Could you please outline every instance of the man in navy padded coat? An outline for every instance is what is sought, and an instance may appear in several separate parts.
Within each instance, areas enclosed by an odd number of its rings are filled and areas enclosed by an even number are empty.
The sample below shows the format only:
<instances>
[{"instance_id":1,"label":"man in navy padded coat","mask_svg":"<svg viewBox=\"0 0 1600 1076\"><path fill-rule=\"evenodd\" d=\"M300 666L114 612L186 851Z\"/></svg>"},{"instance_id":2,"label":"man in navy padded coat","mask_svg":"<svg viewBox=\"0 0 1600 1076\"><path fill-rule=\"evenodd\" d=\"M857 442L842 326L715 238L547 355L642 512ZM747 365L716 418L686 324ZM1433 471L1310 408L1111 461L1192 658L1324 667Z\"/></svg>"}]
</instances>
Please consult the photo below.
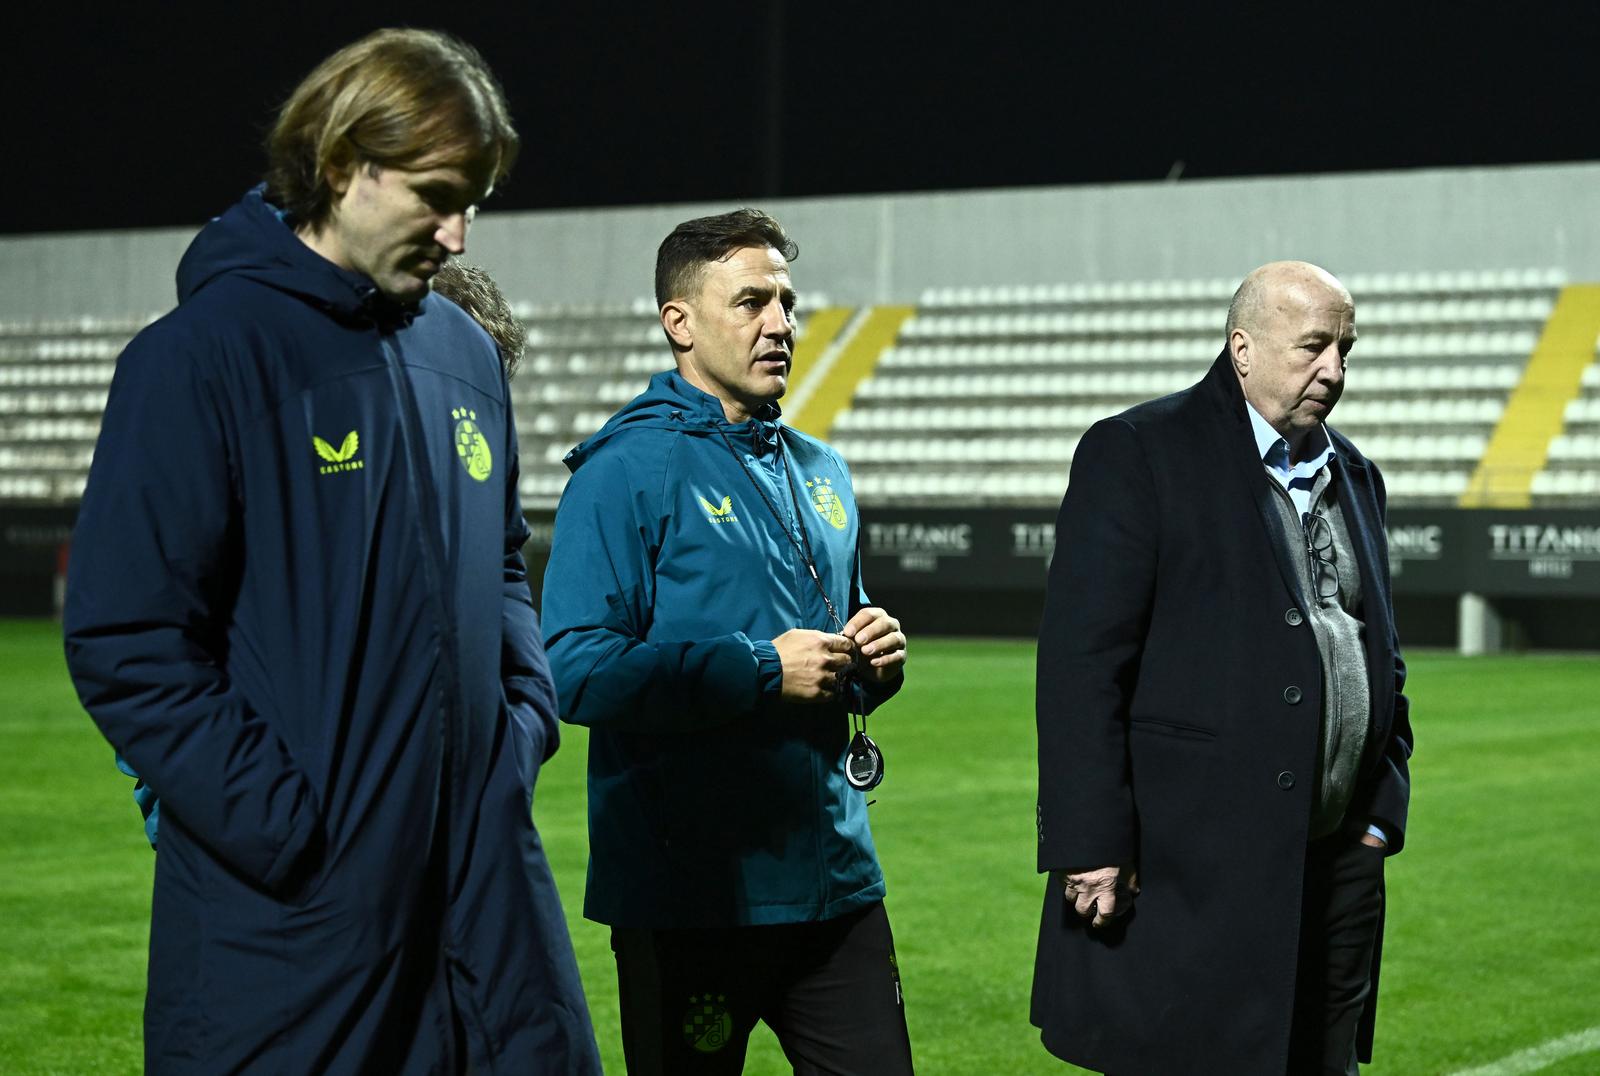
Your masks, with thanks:
<instances>
[{"instance_id":1,"label":"man in navy padded coat","mask_svg":"<svg viewBox=\"0 0 1600 1076\"><path fill-rule=\"evenodd\" d=\"M494 342L508 381L514 377L525 353L527 344L526 331L521 321L516 318L509 302L490 276L482 269L453 258L444 263L430 282L431 291L463 308L489 335ZM143 816L146 835L153 850L158 846L159 801L154 793L125 760L118 756L115 761L122 772L135 779L133 797Z\"/></svg>"},{"instance_id":2,"label":"man in navy padded coat","mask_svg":"<svg viewBox=\"0 0 1600 1076\"><path fill-rule=\"evenodd\" d=\"M84 704L110 742L162 801L144 1026L148 1072L595 1073L600 1066L563 916L529 811L536 770L557 744L554 694L519 551L527 533L517 497L516 432L496 347L458 306L429 294L429 280L448 256L462 253L473 207L508 170L518 145L498 87L475 51L439 33L382 30L328 58L291 96L269 138L269 180L200 233L179 266L179 308L138 336L120 358L76 530L65 623L68 664Z\"/></svg>"}]
</instances>

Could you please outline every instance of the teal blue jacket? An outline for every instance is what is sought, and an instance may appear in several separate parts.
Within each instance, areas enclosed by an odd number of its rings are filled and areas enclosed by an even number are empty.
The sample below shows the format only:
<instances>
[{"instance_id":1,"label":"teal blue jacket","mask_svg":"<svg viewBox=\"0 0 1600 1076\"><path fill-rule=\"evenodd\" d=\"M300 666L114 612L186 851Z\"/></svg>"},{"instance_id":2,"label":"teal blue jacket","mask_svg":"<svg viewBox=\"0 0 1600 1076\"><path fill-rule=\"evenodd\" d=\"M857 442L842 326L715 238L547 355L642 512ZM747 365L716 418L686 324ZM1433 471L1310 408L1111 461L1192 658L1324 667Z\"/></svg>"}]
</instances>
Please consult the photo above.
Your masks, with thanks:
<instances>
[{"instance_id":1,"label":"teal blue jacket","mask_svg":"<svg viewBox=\"0 0 1600 1076\"><path fill-rule=\"evenodd\" d=\"M859 577L859 521L845 462L831 447L781 424L775 404L746 424L727 424L720 403L673 372L664 372L566 460L573 473L559 506L543 594L543 623L563 721L590 727L588 783L591 854L584 915L611 925L651 928L789 923L833 918L884 897L884 884L868 826L865 800L842 776L851 725L842 704L804 706L781 702L781 665L772 640L793 627L837 631L795 541L796 505L823 585L842 618L868 603ZM868 709L895 693L898 680L863 694Z\"/></svg>"}]
</instances>

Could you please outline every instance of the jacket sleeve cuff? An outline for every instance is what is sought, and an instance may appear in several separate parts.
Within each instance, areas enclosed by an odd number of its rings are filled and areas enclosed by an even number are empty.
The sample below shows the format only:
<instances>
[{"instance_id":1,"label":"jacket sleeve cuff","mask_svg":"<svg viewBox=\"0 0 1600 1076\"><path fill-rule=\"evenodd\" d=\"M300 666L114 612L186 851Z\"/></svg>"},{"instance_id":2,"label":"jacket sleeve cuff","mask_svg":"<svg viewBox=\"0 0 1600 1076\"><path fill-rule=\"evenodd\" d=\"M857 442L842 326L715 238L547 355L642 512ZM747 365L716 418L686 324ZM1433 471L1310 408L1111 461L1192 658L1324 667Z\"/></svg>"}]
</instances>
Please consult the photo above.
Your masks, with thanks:
<instances>
[{"instance_id":1,"label":"jacket sleeve cuff","mask_svg":"<svg viewBox=\"0 0 1600 1076\"><path fill-rule=\"evenodd\" d=\"M753 640L751 644L757 663L758 702L764 704L777 701L781 697L782 683L782 668L781 659L774 643L769 640Z\"/></svg>"}]
</instances>

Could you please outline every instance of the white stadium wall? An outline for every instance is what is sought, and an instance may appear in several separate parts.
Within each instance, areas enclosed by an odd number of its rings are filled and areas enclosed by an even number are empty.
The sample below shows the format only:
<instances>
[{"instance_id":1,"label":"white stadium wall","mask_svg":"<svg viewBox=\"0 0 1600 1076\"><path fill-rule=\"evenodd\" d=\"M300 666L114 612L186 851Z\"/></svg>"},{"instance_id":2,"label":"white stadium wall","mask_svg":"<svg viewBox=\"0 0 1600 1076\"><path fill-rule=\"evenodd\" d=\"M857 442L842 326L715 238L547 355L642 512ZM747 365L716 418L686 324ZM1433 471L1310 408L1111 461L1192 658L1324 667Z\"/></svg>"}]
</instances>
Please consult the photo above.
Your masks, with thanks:
<instances>
[{"instance_id":1,"label":"white stadium wall","mask_svg":"<svg viewBox=\"0 0 1600 1076\"><path fill-rule=\"evenodd\" d=\"M1337 273L1476 268L1555 268L1572 281L1600 281L1600 163L1485 168L802 199L746 199L780 216L802 247L796 284L840 303L913 303L928 287L1239 276L1260 262L1287 257L1315 260ZM485 214L474 229L468 260L485 266L513 299L540 302L626 301L650 295L655 246L676 222L732 207L728 202L653 207ZM27 320L156 313L173 305L173 270L194 229L167 229L0 238L0 320Z\"/></svg>"}]
</instances>

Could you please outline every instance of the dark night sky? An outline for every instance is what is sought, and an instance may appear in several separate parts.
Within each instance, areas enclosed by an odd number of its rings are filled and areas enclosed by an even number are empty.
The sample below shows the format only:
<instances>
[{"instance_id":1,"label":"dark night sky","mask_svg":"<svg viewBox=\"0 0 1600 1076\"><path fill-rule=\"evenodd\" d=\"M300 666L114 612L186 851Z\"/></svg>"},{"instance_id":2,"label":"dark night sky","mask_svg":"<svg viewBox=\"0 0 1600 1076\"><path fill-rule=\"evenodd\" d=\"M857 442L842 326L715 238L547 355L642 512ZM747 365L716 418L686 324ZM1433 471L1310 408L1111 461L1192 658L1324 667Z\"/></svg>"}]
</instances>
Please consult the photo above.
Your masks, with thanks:
<instances>
[{"instance_id":1,"label":"dark night sky","mask_svg":"<svg viewBox=\"0 0 1600 1076\"><path fill-rule=\"evenodd\" d=\"M458 9L400 3L244 6L148 4L95 8L58 4L11 16L11 51L4 69L7 153L0 233L195 224L224 208L261 173L259 141L276 104L323 55L381 24L447 28L477 45L505 84L525 147L520 165L489 207L518 209L803 195L1161 179L1181 160L1183 178L1599 158L1600 65L1593 62L1581 6L1441 4L1182 5L950 4L680 3L647 5L472 4Z\"/></svg>"}]
</instances>

